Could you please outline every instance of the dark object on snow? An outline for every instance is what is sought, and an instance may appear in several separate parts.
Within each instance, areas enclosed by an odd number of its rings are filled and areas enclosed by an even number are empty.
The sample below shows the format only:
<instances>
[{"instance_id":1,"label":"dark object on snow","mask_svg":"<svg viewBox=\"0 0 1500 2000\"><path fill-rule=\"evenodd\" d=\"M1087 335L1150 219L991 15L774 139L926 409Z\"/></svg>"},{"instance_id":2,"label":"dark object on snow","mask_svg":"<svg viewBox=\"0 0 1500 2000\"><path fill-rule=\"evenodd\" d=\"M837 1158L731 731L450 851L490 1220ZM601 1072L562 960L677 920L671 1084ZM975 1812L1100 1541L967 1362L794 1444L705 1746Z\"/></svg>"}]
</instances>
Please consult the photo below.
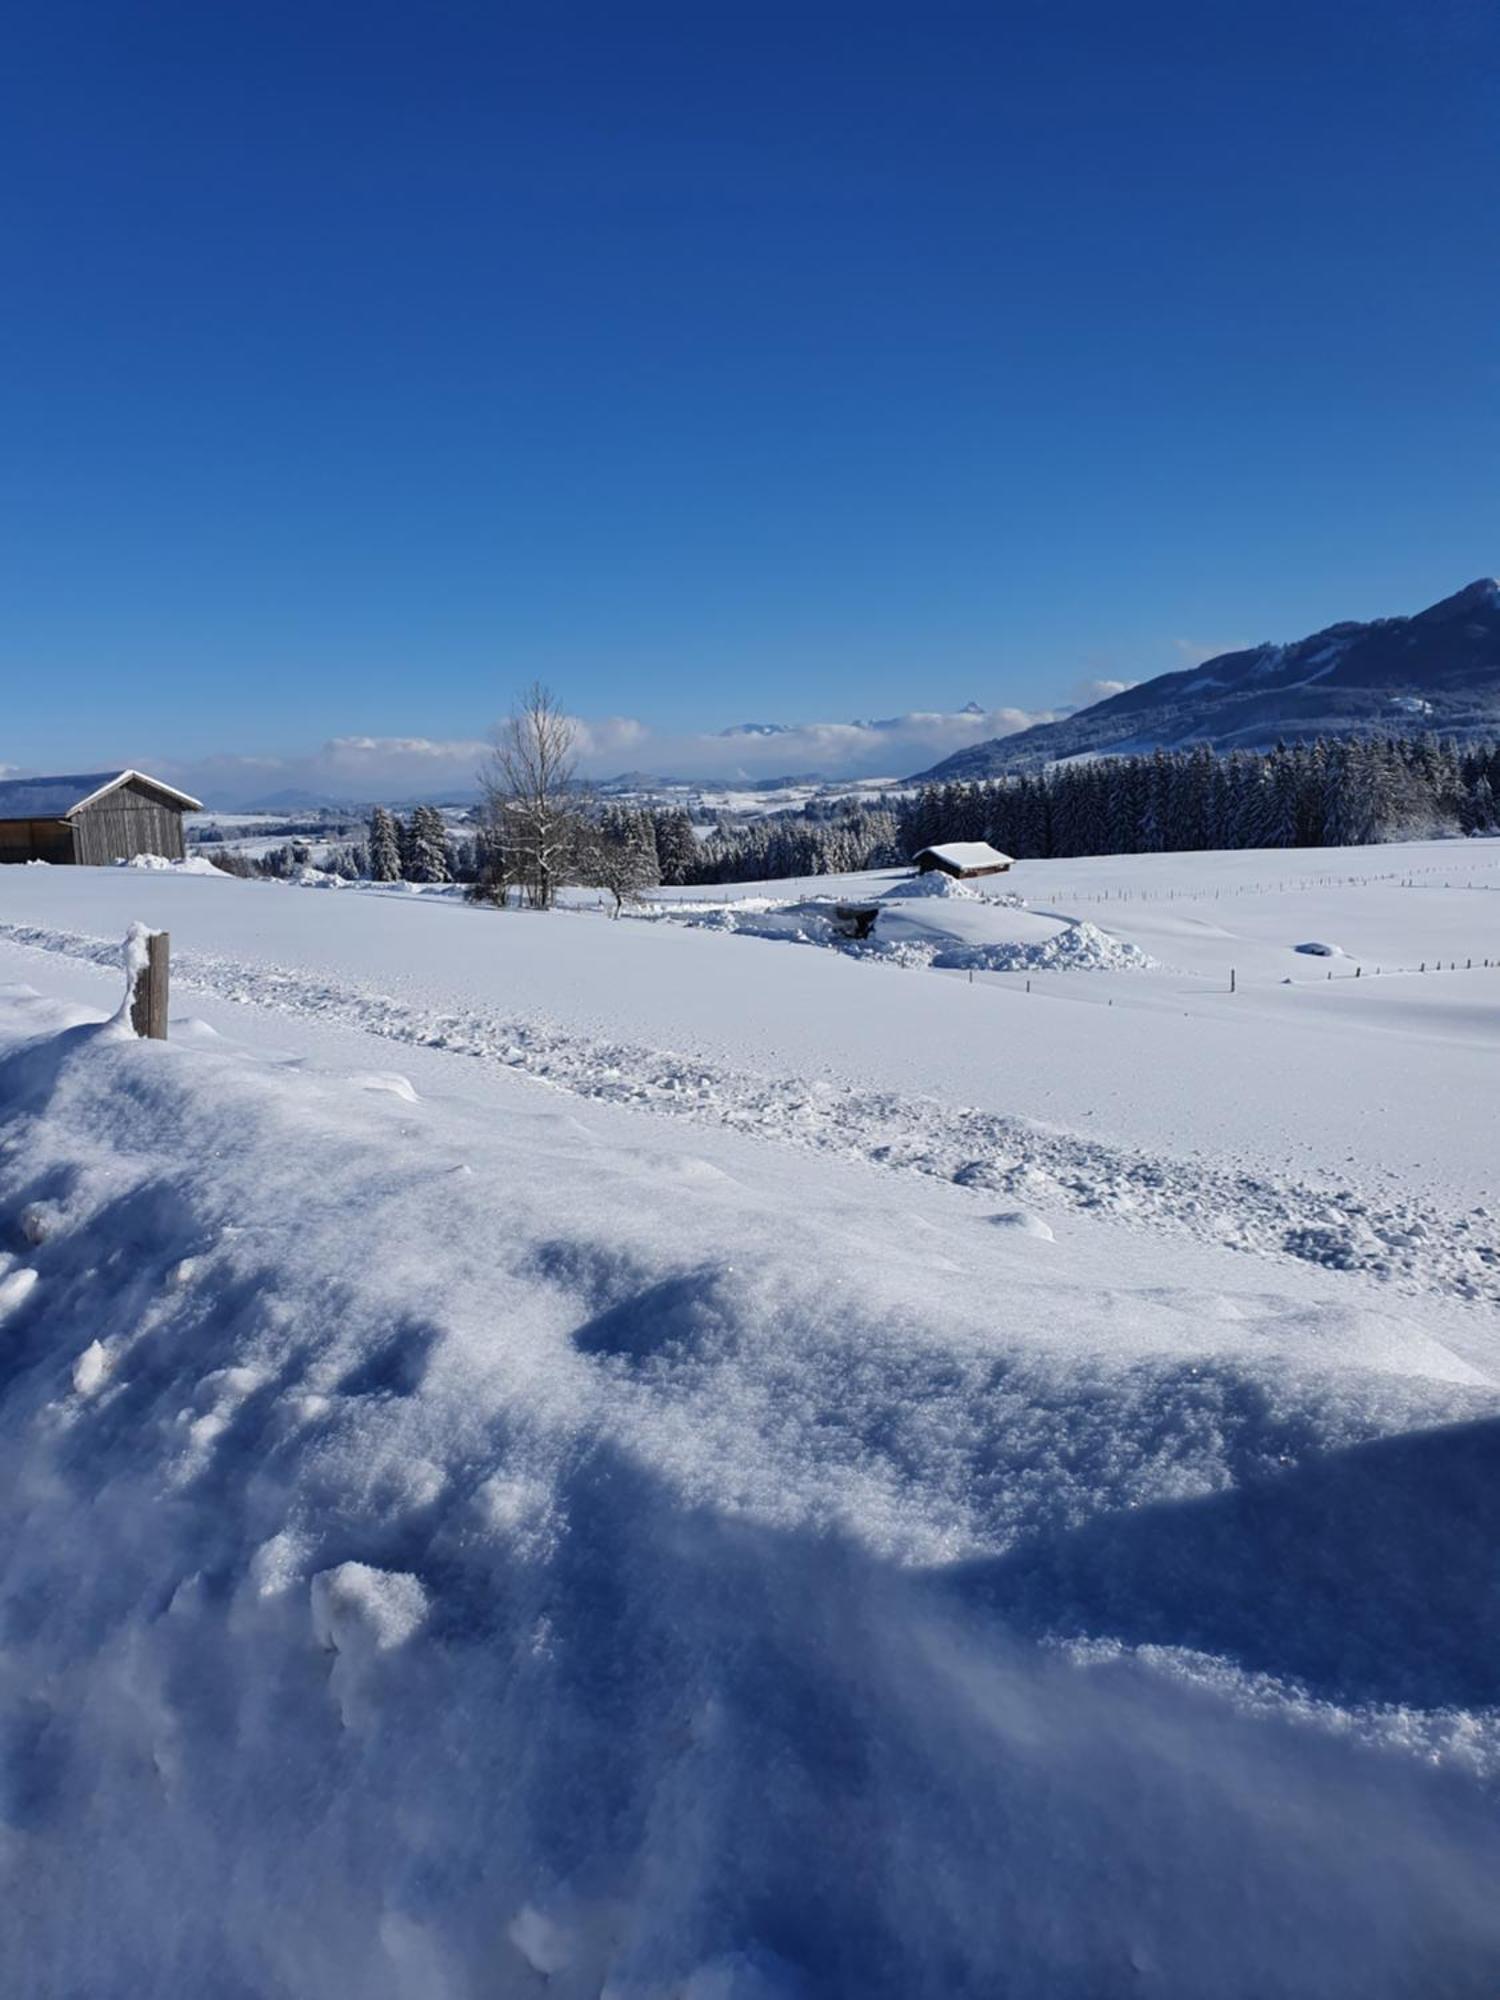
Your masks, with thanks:
<instances>
[{"instance_id":1,"label":"dark object on snow","mask_svg":"<svg viewBox=\"0 0 1500 2000\"><path fill-rule=\"evenodd\" d=\"M833 915L835 926L841 936L856 941L866 940L872 935L879 913L879 906L875 904L862 905L840 904L835 906Z\"/></svg>"},{"instance_id":2,"label":"dark object on snow","mask_svg":"<svg viewBox=\"0 0 1500 2000\"><path fill-rule=\"evenodd\" d=\"M147 853L178 861L184 858L183 814L201 809L200 801L138 771L129 769L70 776L14 779L0 782L0 863L47 862L53 864L106 865Z\"/></svg>"},{"instance_id":3,"label":"dark object on snow","mask_svg":"<svg viewBox=\"0 0 1500 2000\"><path fill-rule=\"evenodd\" d=\"M982 841L969 841L939 844L923 848L914 858L914 864L919 874L940 871L958 880L1008 872L1013 865L1013 858Z\"/></svg>"}]
</instances>

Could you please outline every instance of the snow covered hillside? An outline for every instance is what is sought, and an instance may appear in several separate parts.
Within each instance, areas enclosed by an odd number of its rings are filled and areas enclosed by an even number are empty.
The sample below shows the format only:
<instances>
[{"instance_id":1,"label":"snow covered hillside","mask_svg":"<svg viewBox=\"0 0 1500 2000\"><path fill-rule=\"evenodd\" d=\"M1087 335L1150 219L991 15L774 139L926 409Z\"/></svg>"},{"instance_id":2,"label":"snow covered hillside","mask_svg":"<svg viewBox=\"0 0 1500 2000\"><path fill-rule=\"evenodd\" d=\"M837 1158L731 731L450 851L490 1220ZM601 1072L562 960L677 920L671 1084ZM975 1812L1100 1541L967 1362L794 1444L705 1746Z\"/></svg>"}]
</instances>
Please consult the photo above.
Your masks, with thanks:
<instances>
[{"instance_id":1,"label":"snow covered hillside","mask_svg":"<svg viewBox=\"0 0 1500 2000\"><path fill-rule=\"evenodd\" d=\"M0 1960L23 1995L784 2000L831 1996L1488 1994L1500 1979L1500 1609L1492 1569L1500 1512L1500 1256L1489 1110L1500 1016L1500 848L1453 847L1042 864L991 897L894 895L910 952L890 965L775 941L774 909L896 884L746 885L732 926L681 891L645 920L481 912L438 897L322 893L175 871L0 870ZM119 1000L118 942L134 917L173 932L173 1034L154 1045L97 1025ZM1000 945L1037 945L1083 923L1126 948L1116 966L994 970Z\"/></svg>"}]
</instances>

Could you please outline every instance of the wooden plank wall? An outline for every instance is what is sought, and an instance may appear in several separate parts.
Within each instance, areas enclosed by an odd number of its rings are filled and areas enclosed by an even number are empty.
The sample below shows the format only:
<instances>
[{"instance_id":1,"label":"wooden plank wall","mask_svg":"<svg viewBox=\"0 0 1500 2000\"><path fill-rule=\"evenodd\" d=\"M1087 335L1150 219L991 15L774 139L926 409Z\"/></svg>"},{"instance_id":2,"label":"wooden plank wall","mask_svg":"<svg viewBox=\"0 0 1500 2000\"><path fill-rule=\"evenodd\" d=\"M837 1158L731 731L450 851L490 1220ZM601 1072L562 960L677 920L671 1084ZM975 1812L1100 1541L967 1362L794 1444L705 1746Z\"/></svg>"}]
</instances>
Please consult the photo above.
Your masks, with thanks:
<instances>
[{"instance_id":1,"label":"wooden plank wall","mask_svg":"<svg viewBox=\"0 0 1500 2000\"><path fill-rule=\"evenodd\" d=\"M169 859L183 859L185 851L182 812L133 783L116 789L74 815L77 861L84 865L104 865L139 854L154 853Z\"/></svg>"}]
</instances>

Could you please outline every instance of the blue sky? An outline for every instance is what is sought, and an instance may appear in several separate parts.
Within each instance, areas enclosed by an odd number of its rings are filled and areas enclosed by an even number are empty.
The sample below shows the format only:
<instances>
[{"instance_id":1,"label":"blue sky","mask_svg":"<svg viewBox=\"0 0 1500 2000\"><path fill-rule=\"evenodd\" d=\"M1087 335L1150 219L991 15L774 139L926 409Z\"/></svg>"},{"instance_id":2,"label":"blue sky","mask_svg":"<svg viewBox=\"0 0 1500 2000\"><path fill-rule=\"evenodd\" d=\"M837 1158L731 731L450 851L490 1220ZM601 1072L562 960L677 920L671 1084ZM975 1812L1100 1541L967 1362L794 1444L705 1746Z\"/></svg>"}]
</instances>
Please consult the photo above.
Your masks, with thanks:
<instances>
[{"instance_id":1,"label":"blue sky","mask_svg":"<svg viewBox=\"0 0 1500 2000\"><path fill-rule=\"evenodd\" d=\"M130 759L198 771L370 774L458 765L520 684L541 674L587 722L599 765L714 763L705 735L746 718L811 724L981 705L989 730L1226 646L1421 605L1496 567L1500 298L1494 249L1500 32L1493 7L1456 0L1361 5L834 5L546 6L52 0L12 15L0 59L6 309L0 329L0 662L7 694L0 762L29 767ZM908 746L811 735L783 747L865 767ZM769 756L736 740L716 768Z\"/></svg>"}]
</instances>

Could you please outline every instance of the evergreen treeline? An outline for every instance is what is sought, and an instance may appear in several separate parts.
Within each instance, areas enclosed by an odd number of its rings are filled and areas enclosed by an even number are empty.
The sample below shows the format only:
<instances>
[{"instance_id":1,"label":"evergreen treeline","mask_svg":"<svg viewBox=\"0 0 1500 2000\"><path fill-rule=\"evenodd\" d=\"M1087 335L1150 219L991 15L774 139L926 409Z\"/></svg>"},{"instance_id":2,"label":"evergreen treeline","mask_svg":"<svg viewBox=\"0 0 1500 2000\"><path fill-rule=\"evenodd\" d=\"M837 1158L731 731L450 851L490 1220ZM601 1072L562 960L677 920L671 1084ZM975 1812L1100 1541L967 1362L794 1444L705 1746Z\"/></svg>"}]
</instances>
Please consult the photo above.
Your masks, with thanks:
<instances>
[{"instance_id":1,"label":"evergreen treeline","mask_svg":"<svg viewBox=\"0 0 1500 2000\"><path fill-rule=\"evenodd\" d=\"M700 845L682 881L707 884L778 879L850 872L899 864L905 857L900 845L897 816L890 811L847 805L830 817L827 805L817 805L796 815L769 817L715 829Z\"/></svg>"},{"instance_id":2,"label":"evergreen treeline","mask_svg":"<svg viewBox=\"0 0 1500 2000\"><path fill-rule=\"evenodd\" d=\"M800 814L718 825L701 840L687 808L607 803L577 812L577 852L569 878L607 888L692 885L849 872L897 864L903 857L896 815L890 811L816 802ZM430 807L416 807L406 821L377 806L372 815L367 849L342 850L327 864L342 874L353 866L376 881L503 883L509 871L503 833L479 827L472 837L445 837L440 814Z\"/></svg>"},{"instance_id":3,"label":"evergreen treeline","mask_svg":"<svg viewBox=\"0 0 1500 2000\"><path fill-rule=\"evenodd\" d=\"M717 825L701 840L686 808L579 801L573 808L563 879L606 888L620 904L646 887L786 879L901 865L924 846L947 840L985 840L1020 859L1207 849L1339 846L1448 834L1500 832L1500 745L1407 735L1316 742L1220 756L1205 747L1062 764L1034 774L924 788L893 810L815 800L800 812ZM506 849L505 818L456 835L435 806L419 805L403 817L374 807L367 842L334 848L322 867L347 878L463 885L502 901L517 867ZM311 859L308 845L295 839L254 862L239 856L213 857L232 872L292 876Z\"/></svg>"},{"instance_id":4,"label":"evergreen treeline","mask_svg":"<svg viewBox=\"0 0 1500 2000\"><path fill-rule=\"evenodd\" d=\"M1018 859L1185 850L1355 845L1499 829L1500 744L1455 743L1435 736L1392 736L1315 742L1220 757L1205 747L1061 764L1032 775L928 787L906 801L899 815L899 845L904 858L944 840L986 840Z\"/></svg>"}]
</instances>

